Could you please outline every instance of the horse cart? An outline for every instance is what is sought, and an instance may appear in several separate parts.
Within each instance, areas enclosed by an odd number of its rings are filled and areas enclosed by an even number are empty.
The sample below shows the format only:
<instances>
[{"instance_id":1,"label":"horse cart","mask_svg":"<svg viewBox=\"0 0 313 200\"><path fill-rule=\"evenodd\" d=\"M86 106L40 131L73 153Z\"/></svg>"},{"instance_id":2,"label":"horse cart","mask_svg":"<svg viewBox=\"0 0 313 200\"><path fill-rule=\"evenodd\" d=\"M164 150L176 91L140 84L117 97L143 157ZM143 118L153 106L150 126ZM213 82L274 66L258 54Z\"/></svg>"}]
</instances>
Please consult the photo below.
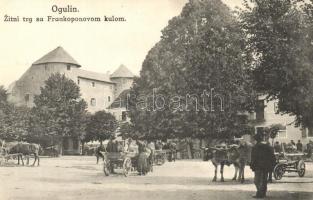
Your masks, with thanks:
<instances>
[{"instance_id":1,"label":"horse cart","mask_svg":"<svg viewBox=\"0 0 313 200\"><path fill-rule=\"evenodd\" d=\"M303 159L304 154L302 153L278 153L274 155L276 155L277 163L274 168L273 173L274 173L274 177L276 180L280 180L286 172L291 173L289 172L294 172L298 173L299 177L303 177L305 174L305 163Z\"/></svg>"},{"instance_id":2,"label":"horse cart","mask_svg":"<svg viewBox=\"0 0 313 200\"><path fill-rule=\"evenodd\" d=\"M127 178L128 174L135 168L132 166L136 166L137 159L138 155L138 153L134 152L103 152L104 157L103 170L106 176L108 176L112 173L115 173L115 170L118 169L122 170L122 172Z\"/></svg>"}]
</instances>

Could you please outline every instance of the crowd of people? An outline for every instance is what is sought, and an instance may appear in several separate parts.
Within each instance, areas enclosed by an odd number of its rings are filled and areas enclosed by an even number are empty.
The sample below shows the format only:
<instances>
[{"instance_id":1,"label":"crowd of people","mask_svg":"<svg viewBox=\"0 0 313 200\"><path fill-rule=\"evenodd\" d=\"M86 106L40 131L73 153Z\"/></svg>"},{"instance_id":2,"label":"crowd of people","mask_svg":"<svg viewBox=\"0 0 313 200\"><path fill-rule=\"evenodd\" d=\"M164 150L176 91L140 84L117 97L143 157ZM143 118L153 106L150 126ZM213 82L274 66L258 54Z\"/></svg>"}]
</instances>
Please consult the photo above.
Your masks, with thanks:
<instances>
[{"instance_id":1,"label":"crowd of people","mask_svg":"<svg viewBox=\"0 0 313 200\"><path fill-rule=\"evenodd\" d=\"M284 143L278 143L280 142L276 141L273 147L275 152L276 153L286 152L287 153L306 153L306 154L309 159L312 155L313 146L313 142L311 140L307 143L306 148L299 139L297 143L294 142L294 140L291 140L288 144Z\"/></svg>"}]
</instances>

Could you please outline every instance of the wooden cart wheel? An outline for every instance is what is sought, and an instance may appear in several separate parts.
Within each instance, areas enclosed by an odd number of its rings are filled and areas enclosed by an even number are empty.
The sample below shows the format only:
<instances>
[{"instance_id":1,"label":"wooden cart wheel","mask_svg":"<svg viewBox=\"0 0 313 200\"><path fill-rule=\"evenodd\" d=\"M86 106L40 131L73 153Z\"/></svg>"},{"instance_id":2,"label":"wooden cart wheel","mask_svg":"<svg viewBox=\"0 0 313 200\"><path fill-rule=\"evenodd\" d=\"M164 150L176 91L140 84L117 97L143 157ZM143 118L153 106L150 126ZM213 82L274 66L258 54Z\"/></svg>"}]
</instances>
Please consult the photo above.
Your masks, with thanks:
<instances>
[{"instance_id":1,"label":"wooden cart wheel","mask_svg":"<svg viewBox=\"0 0 313 200\"><path fill-rule=\"evenodd\" d=\"M125 177L127 177L132 168L132 166L131 159L129 158L125 158L123 164L123 172Z\"/></svg>"},{"instance_id":2,"label":"wooden cart wheel","mask_svg":"<svg viewBox=\"0 0 313 200\"><path fill-rule=\"evenodd\" d=\"M277 164L274 168L274 169L273 173L274 171L274 176L275 180L279 180L282 179L283 174L284 176L285 171L283 165Z\"/></svg>"},{"instance_id":3,"label":"wooden cart wheel","mask_svg":"<svg viewBox=\"0 0 313 200\"><path fill-rule=\"evenodd\" d=\"M110 166L110 164L106 161L104 159L103 166L103 171L106 176L109 176L110 172L109 168Z\"/></svg>"},{"instance_id":4,"label":"wooden cart wheel","mask_svg":"<svg viewBox=\"0 0 313 200\"><path fill-rule=\"evenodd\" d=\"M297 169L299 177L303 177L305 174L305 164L303 160L300 160L298 163Z\"/></svg>"}]
</instances>

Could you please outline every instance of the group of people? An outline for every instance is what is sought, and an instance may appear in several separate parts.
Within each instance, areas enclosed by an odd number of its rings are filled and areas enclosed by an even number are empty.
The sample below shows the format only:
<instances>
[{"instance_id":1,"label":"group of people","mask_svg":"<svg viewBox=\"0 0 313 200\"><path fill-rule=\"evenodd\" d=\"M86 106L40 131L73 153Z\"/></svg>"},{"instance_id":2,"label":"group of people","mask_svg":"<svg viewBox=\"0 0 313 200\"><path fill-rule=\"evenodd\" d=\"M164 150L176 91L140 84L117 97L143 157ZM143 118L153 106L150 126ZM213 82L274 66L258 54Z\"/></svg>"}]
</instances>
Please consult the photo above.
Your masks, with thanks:
<instances>
[{"instance_id":1,"label":"group of people","mask_svg":"<svg viewBox=\"0 0 313 200\"><path fill-rule=\"evenodd\" d=\"M299 139L297 143L294 142L294 140L291 140L288 144L284 143L279 143L277 140L274 145L274 149L275 153L279 153L283 152L282 146L283 148L284 146L284 151L288 153L302 152L304 151L304 147L301 141ZM313 143L310 141L307 145L306 151L312 151L312 148L310 144Z\"/></svg>"}]
</instances>

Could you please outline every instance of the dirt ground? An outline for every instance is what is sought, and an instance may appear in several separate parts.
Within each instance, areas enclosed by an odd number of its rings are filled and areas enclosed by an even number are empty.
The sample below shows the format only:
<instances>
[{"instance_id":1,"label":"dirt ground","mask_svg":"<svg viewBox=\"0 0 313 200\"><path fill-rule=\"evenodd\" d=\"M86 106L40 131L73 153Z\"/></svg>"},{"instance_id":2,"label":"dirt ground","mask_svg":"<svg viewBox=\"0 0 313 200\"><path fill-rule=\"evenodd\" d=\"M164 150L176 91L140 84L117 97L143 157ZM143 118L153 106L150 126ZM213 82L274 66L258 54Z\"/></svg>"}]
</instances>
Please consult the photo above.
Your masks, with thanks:
<instances>
[{"instance_id":1,"label":"dirt ground","mask_svg":"<svg viewBox=\"0 0 313 200\"><path fill-rule=\"evenodd\" d=\"M172 162L168 162L161 166L154 166L154 172L144 176L139 176L135 173L130 174L127 178L120 174L116 174L106 177L102 171L102 164L96 164L95 157L83 156L65 156L58 158L41 158L41 165L37 167L18 166L14 165L0 167L0 200L17 200L21 199L26 200L30 199L35 200L72 200L84 199L141 200L145 200L149 199L156 200L178 199L182 200L223 199L241 199L252 199L251 197L255 192L255 187L253 183L253 174L247 166L245 171L246 177L246 182L242 184L231 180L234 172L233 167L226 167L224 171L225 182L212 182L214 169L211 163L197 160L187 160ZM296 199L303 200L308 199L313 200L313 163L306 163L307 171L305 177L300 178L294 173L286 174L281 181L276 181L268 186L268 195L267 199Z\"/></svg>"}]
</instances>

